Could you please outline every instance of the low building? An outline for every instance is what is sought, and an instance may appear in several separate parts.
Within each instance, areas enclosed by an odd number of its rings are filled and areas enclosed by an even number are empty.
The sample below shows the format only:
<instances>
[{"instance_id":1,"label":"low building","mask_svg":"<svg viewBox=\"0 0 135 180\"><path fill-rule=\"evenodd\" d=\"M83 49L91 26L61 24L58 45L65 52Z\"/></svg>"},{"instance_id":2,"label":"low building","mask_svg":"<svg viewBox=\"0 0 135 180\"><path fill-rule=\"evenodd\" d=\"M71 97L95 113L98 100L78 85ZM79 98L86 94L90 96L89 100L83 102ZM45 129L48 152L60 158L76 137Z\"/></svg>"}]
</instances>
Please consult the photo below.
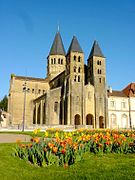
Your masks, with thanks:
<instances>
[{"instance_id":1,"label":"low building","mask_svg":"<svg viewBox=\"0 0 135 180\"><path fill-rule=\"evenodd\" d=\"M131 83L121 91L117 91L113 90L110 89L108 93L108 109L109 123L109 127L112 128L134 128L135 126L135 83Z\"/></svg>"}]
</instances>

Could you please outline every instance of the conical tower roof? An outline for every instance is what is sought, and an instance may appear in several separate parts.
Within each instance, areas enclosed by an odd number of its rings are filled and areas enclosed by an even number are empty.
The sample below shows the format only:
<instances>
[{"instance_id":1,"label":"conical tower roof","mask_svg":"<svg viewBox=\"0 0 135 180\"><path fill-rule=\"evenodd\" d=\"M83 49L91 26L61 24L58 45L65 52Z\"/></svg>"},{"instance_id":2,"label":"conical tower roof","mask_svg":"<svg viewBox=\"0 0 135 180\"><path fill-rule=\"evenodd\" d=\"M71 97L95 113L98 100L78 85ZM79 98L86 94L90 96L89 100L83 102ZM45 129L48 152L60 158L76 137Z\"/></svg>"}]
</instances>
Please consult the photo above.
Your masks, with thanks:
<instances>
[{"instance_id":1,"label":"conical tower roof","mask_svg":"<svg viewBox=\"0 0 135 180\"><path fill-rule=\"evenodd\" d=\"M72 39L72 40L67 53L68 54L71 52L78 52L83 53L83 51L80 45L79 44L79 43L76 37L74 35Z\"/></svg>"},{"instance_id":2,"label":"conical tower roof","mask_svg":"<svg viewBox=\"0 0 135 180\"><path fill-rule=\"evenodd\" d=\"M65 57L65 51L64 47L60 33L61 32L57 32L54 39L51 49L49 55L64 55Z\"/></svg>"},{"instance_id":3,"label":"conical tower roof","mask_svg":"<svg viewBox=\"0 0 135 180\"><path fill-rule=\"evenodd\" d=\"M90 54L88 59L92 57L93 56L95 56L104 57L104 56L101 50L97 41L94 41Z\"/></svg>"}]
</instances>

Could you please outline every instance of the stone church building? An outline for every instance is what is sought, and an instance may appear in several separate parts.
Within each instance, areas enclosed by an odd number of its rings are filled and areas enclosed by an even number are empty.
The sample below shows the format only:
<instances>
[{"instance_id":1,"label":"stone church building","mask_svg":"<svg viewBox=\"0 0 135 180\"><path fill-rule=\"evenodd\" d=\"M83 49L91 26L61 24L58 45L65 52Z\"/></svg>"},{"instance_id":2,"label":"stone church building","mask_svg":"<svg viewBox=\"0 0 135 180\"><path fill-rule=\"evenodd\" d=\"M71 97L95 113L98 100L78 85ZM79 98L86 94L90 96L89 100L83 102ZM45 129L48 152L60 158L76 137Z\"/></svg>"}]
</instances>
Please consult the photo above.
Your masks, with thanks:
<instances>
[{"instance_id":1,"label":"stone church building","mask_svg":"<svg viewBox=\"0 0 135 180\"><path fill-rule=\"evenodd\" d=\"M48 126L55 126L60 125L75 126L79 125L83 127L88 126L95 128L104 128L108 127L108 114L107 101L106 78L106 61L104 56L99 46L97 41L94 41L93 45L88 58L87 59L87 64L84 64L84 53L76 37L74 35L68 50L66 54L60 33L61 32L57 32L55 36L54 40L47 59L47 78L41 78L25 77L21 76L11 75L8 106L8 111L10 115L9 122L10 125L15 127L16 126L20 127L24 126L28 128L37 126L41 127Z\"/></svg>"}]
</instances>

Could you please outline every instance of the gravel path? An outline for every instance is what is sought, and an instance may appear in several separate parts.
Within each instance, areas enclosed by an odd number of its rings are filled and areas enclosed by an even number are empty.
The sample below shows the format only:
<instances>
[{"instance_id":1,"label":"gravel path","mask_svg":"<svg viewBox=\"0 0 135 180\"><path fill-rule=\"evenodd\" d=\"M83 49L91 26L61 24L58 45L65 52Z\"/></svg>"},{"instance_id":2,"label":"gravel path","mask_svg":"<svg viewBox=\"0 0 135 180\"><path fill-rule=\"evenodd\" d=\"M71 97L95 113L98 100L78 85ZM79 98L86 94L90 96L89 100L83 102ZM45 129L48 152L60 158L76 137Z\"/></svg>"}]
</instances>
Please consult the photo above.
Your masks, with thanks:
<instances>
[{"instance_id":1,"label":"gravel path","mask_svg":"<svg viewBox=\"0 0 135 180\"><path fill-rule=\"evenodd\" d=\"M29 142L31 138L29 135L17 134L8 134L0 133L0 143L12 143L18 141L16 140L21 140L21 142Z\"/></svg>"}]
</instances>

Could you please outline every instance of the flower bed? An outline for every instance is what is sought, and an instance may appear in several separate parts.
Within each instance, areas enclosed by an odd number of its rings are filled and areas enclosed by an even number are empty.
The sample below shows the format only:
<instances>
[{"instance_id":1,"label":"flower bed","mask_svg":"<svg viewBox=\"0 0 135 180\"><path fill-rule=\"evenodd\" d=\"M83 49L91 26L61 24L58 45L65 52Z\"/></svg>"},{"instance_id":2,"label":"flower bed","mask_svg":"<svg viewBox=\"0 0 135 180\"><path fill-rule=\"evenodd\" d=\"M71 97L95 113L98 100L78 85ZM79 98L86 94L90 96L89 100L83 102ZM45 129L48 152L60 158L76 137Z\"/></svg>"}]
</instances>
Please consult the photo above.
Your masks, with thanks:
<instances>
[{"instance_id":1,"label":"flower bed","mask_svg":"<svg viewBox=\"0 0 135 180\"><path fill-rule=\"evenodd\" d=\"M85 152L100 153L135 153L135 131L129 131L131 130L126 131L108 130L87 130L81 129L76 131L70 132L64 132L57 130L52 129L45 132L44 136L40 138L38 137L39 129L35 130L34 131L35 137L32 138L30 143L26 144L22 144L22 143L18 141L18 143L15 149L15 155L22 159L23 159L39 166L48 166L53 164L60 165L66 167L76 162L81 160L83 155Z\"/></svg>"}]
</instances>

